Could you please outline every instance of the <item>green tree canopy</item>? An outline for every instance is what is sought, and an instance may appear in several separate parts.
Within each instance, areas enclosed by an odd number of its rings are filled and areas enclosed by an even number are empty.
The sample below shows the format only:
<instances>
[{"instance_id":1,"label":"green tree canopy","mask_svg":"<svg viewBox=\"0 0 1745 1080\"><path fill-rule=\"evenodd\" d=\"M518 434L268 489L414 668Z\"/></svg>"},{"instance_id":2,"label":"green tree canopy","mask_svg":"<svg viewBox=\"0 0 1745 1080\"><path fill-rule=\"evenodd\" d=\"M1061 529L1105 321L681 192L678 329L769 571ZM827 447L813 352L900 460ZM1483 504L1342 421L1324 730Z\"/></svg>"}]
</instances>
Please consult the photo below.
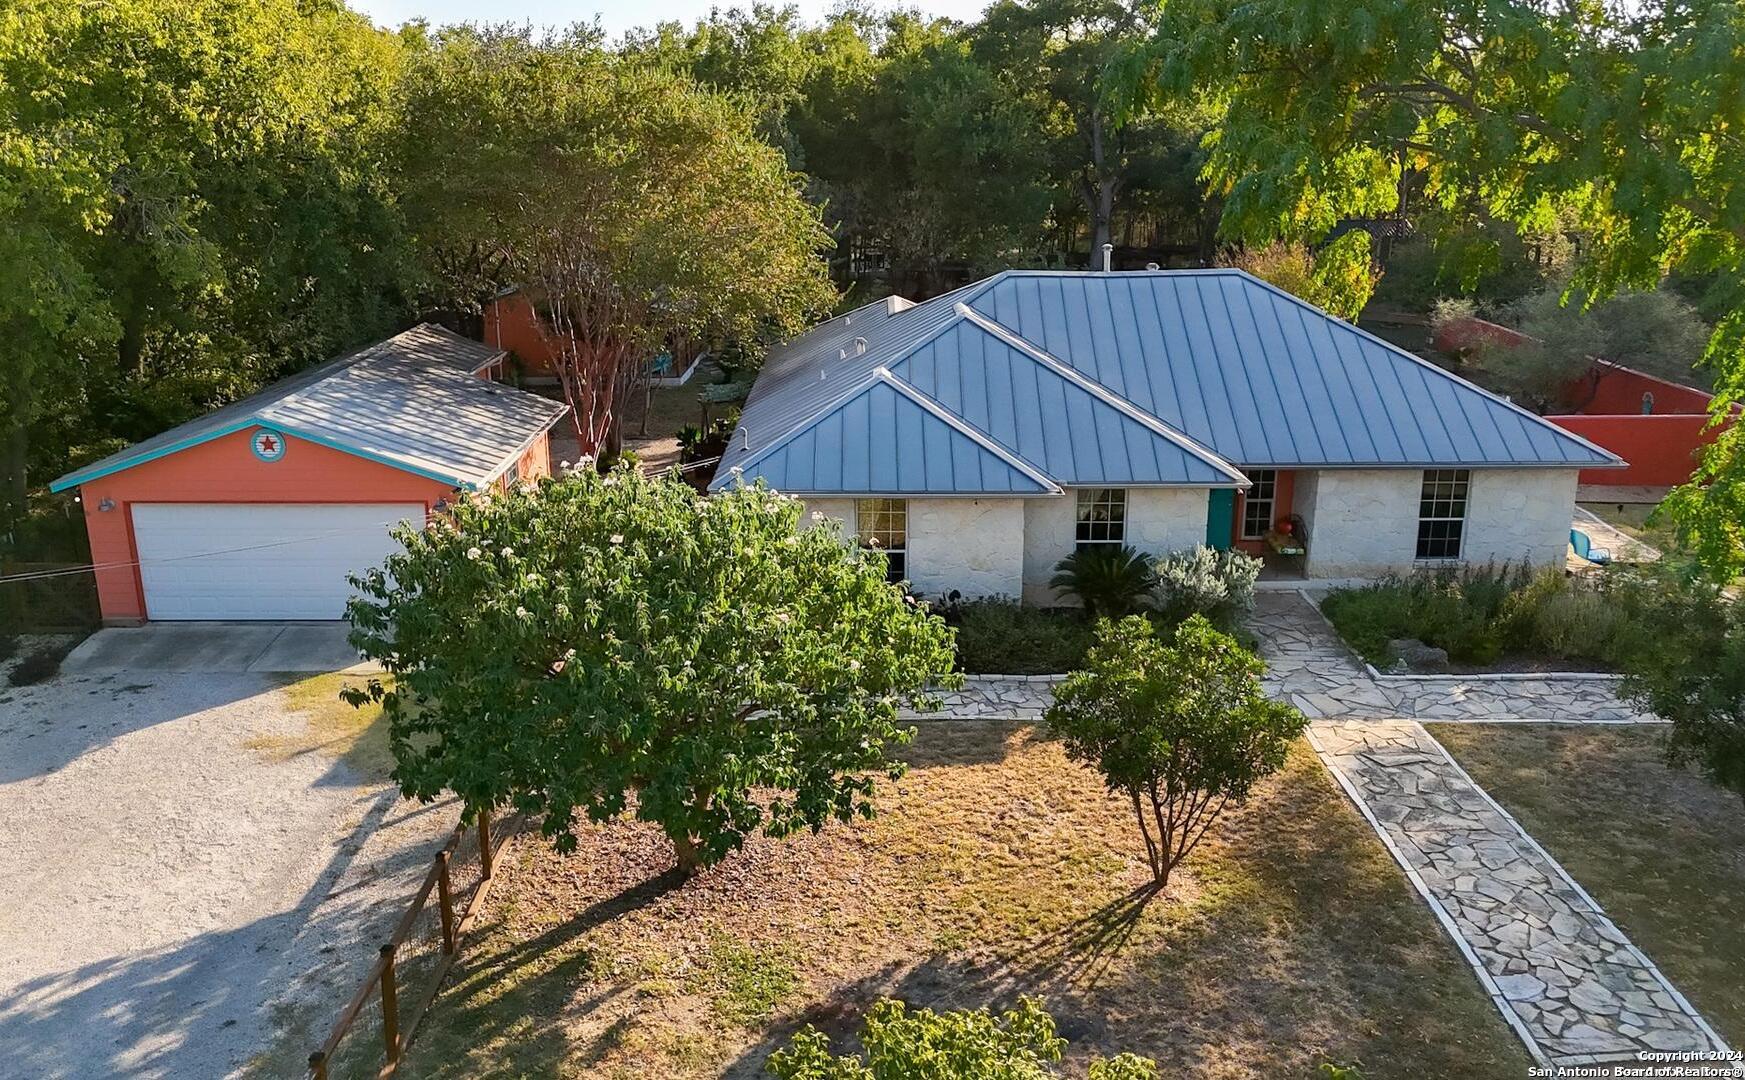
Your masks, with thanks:
<instances>
[{"instance_id":1,"label":"green tree canopy","mask_svg":"<svg viewBox=\"0 0 1745 1080\"><path fill-rule=\"evenodd\" d=\"M594 452L615 432L622 393L644 359L668 341L705 342L796 332L834 299L819 252L828 238L780 153L756 137L753 115L729 99L661 68L604 54L590 33L536 42L528 31L482 31L463 27L425 40L414 52L403 98L402 183L415 210L414 229L436 265L454 268L453 292L484 288L493 259L510 281L527 287L549 331L584 450Z\"/></svg>"},{"instance_id":2,"label":"green tree canopy","mask_svg":"<svg viewBox=\"0 0 1745 1080\"><path fill-rule=\"evenodd\" d=\"M1551 5L1530 0L1174 0L1165 6L1152 47L1128 68L1138 84L1167 97L1209 96L1226 117L1213 138L1207 177L1228 195L1224 224L1233 237L1259 243L1281 238L1316 241L1343 218L1392 212L1407 174L1423 186L1423 224L1434 229L1497 219L1531 232L1566 226L1586 241L1574 282L1584 295L1598 299L1626 286L1651 289L1669 269L1721 275L1731 301L1707 348L1720 410L1745 395L1745 147L1735 132L1745 115L1745 10L1732 0L1694 0L1630 7L1596 4ZM1706 457L1696 485L1679 490L1672 503L1684 531L1716 573L1729 576L1745 563L1745 431L1734 425Z\"/></svg>"},{"instance_id":3,"label":"green tree canopy","mask_svg":"<svg viewBox=\"0 0 1745 1080\"><path fill-rule=\"evenodd\" d=\"M424 530L401 530L405 550L357 581L363 595L350 606L354 644L394 677L352 697L383 702L401 790L425 801L452 790L471 812L505 806L533 815L560 850L572 850L580 820L604 821L627 811L664 828L686 870L721 859L758 829L775 836L873 812L874 774L901 772L888 753L913 733L897 724L899 704L916 703L933 680L951 681L951 631L884 579L883 560L850 547L829 527L799 530L800 503L758 486L704 498L676 478L649 479L627 467L602 475L590 470L493 495L466 498Z\"/></svg>"},{"instance_id":4,"label":"green tree canopy","mask_svg":"<svg viewBox=\"0 0 1745 1080\"><path fill-rule=\"evenodd\" d=\"M1268 699L1260 683L1265 664L1197 613L1177 627L1172 640L1160 641L1151 622L1141 615L1101 622L1083 668L1055 687L1054 702L1044 714L1049 730L1064 740L1069 755L1100 770L1109 790L1131 800L1156 885L1165 886L1173 869L1191 853L1228 803L1245 801L1258 781L1282 767L1290 740L1300 735L1307 721L1294 707Z\"/></svg>"},{"instance_id":5,"label":"green tree canopy","mask_svg":"<svg viewBox=\"0 0 1745 1080\"><path fill-rule=\"evenodd\" d=\"M264 375L328 354L390 325L398 312L405 264L376 153L398 64L396 40L342 7L273 0L241 5L214 0L117 0L102 4L17 0L0 13L0 269L0 321L10 344L3 379L0 509L17 512L25 486L31 426L48 415L77 413L85 430L132 440L255 387ZM53 470L107 448L95 438L86 448L53 447L41 464Z\"/></svg>"}]
</instances>

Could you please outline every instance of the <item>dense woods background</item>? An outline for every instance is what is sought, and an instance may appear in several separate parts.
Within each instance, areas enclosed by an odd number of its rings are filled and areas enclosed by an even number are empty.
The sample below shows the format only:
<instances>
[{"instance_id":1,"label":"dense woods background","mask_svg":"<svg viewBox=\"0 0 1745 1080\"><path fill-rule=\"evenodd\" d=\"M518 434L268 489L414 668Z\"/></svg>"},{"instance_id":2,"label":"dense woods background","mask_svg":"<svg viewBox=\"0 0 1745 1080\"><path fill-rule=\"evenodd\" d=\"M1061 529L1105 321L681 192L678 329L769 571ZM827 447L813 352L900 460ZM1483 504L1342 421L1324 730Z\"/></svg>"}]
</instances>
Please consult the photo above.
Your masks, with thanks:
<instances>
[{"instance_id":1,"label":"dense woods background","mask_svg":"<svg viewBox=\"0 0 1745 1080\"><path fill-rule=\"evenodd\" d=\"M606 40L595 28L377 27L333 0L8 0L0 9L0 287L0 544L20 555L77 545L77 516L40 486L62 471L422 318L474 328L483 303L506 285L535 287L592 334L576 370L673 344L777 339L831 309L892 291L921 299L1004 267L1086 267L1108 242L1117 268L1241 264L1349 318L1422 320L1442 296L1544 324L1615 295L1651 294L1685 352L1708 339L1707 374L1723 397L1739 396L1745 312L1738 281L1745 208L1734 200L1745 106L1745 15L1713 0L1632 7L1494 0L1474 5L1422 0L1170 0L1000 0L972 25L850 5L818 23L763 4ZM1681 509L1696 541L1735 559L1741 506L1733 441L1726 438Z\"/></svg>"}]
</instances>

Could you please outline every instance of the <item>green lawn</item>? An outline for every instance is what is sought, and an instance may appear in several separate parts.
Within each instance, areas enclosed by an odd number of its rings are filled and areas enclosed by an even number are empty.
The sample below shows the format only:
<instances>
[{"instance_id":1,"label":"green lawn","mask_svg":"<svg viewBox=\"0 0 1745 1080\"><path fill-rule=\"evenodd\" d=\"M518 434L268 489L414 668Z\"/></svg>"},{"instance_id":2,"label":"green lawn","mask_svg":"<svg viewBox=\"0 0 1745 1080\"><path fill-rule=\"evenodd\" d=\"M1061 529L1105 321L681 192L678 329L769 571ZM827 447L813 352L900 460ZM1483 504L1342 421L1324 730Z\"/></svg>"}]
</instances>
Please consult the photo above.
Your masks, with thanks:
<instances>
[{"instance_id":1,"label":"green lawn","mask_svg":"<svg viewBox=\"0 0 1745 1080\"><path fill-rule=\"evenodd\" d=\"M1129 1050L1159 1059L1164 1077L1313 1077L1321 1061L1361 1062L1367 1078L1520 1078L1530 1063L1449 941L1304 744L1249 806L1229 816L1162 896L1141 900L1145 874L1128 808L1031 727L1009 723L923 723L906 778L882 791L880 818L779 842L762 841L687 884L672 879L667 846L651 828L624 823L589 830L576 856L558 857L533 838L522 842L494 896L489 918L415 1044L406 1076L749 1077L804 1022L841 1038L868 1004L886 994L941 1008L1007 1003L1019 993L1042 994L1070 1041L1068 1072L1082 1076L1091 1054Z\"/></svg>"},{"instance_id":2,"label":"green lawn","mask_svg":"<svg viewBox=\"0 0 1745 1080\"><path fill-rule=\"evenodd\" d=\"M1431 725L1434 734L1473 776L1578 880L1733 1046L1745 1040L1745 805L1692 772L1666 766L1657 752L1662 730L1654 726Z\"/></svg>"}]
</instances>

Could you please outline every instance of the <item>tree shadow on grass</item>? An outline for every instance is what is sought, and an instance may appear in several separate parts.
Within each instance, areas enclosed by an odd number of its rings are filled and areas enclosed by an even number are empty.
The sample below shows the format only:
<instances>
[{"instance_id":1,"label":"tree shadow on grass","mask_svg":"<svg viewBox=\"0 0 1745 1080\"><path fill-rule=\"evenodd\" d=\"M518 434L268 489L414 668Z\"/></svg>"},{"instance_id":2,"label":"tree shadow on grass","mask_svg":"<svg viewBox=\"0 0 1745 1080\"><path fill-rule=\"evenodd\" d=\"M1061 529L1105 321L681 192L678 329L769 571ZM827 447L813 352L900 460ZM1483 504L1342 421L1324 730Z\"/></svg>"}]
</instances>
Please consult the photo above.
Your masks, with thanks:
<instances>
[{"instance_id":1,"label":"tree shadow on grass","mask_svg":"<svg viewBox=\"0 0 1745 1080\"><path fill-rule=\"evenodd\" d=\"M550 1074L566 1062L599 1063L634 1025L625 1001L636 989L623 981L597 985L578 999L578 990L607 976L584 939L589 932L650 905L686 882L682 873L674 867L595 902L535 936L513 944L492 935L488 924L475 939L476 944L462 955L430 1023L425 1024L413 1046L408 1075L439 1077L476 1076L486 1062L532 1075ZM503 1043L513 1043L513 1051L503 1050Z\"/></svg>"},{"instance_id":2,"label":"tree shadow on grass","mask_svg":"<svg viewBox=\"0 0 1745 1080\"><path fill-rule=\"evenodd\" d=\"M1524 1074L1528 1060L1455 951L1370 833L1302 751L1265 798L1225 819L1216 845L1190 861L1182 888L1161 894L1144 887L1119 896L1066 926L1005 950L944 951L888 964L873 975L843 985L764 1030L721 1074L741 1080L762 1076L768 1055L810 1024L830 1037L838 1053L852 1052L864 1010L884 996L935 1009L1008 1008L1022 995L1041 996L1068 1042L1068 1063L1076 1076L1090 1057L1129 1051L1157 1059L1163 1075L1311 1077L1321 1061L1363 1062L1376 1080L1427 1076L1510 1077Z\"/></svg>"}]
</instances>

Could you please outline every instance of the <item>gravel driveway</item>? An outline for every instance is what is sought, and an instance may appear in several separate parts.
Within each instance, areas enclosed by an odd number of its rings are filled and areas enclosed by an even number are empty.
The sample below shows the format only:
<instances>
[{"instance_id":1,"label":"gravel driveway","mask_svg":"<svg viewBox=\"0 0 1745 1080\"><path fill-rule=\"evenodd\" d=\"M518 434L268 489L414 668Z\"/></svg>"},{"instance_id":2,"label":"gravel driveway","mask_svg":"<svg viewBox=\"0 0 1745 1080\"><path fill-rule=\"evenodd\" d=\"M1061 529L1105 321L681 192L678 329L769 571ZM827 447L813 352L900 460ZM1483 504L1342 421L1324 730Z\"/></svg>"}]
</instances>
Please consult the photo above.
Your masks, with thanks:
<instances>
[{"instance_id":1,"label":"gravel driveway","mask_svg":"<svg viewBox=\"0 0 1745 1080\"><path fill-rule=\"evenodd\" d=\"M38 687L0 690L0 980L0 1077L223 1077L244 1071L276 1043L282 1060L298 1061L351 992L455 817L455 807L405 804L381 781L365 779L320 745L267 754L261 745L293 746L309 732L307 718L289 709L281 677L256 674L151 674L60 678Z\"/></svg>"}]
</instances>

